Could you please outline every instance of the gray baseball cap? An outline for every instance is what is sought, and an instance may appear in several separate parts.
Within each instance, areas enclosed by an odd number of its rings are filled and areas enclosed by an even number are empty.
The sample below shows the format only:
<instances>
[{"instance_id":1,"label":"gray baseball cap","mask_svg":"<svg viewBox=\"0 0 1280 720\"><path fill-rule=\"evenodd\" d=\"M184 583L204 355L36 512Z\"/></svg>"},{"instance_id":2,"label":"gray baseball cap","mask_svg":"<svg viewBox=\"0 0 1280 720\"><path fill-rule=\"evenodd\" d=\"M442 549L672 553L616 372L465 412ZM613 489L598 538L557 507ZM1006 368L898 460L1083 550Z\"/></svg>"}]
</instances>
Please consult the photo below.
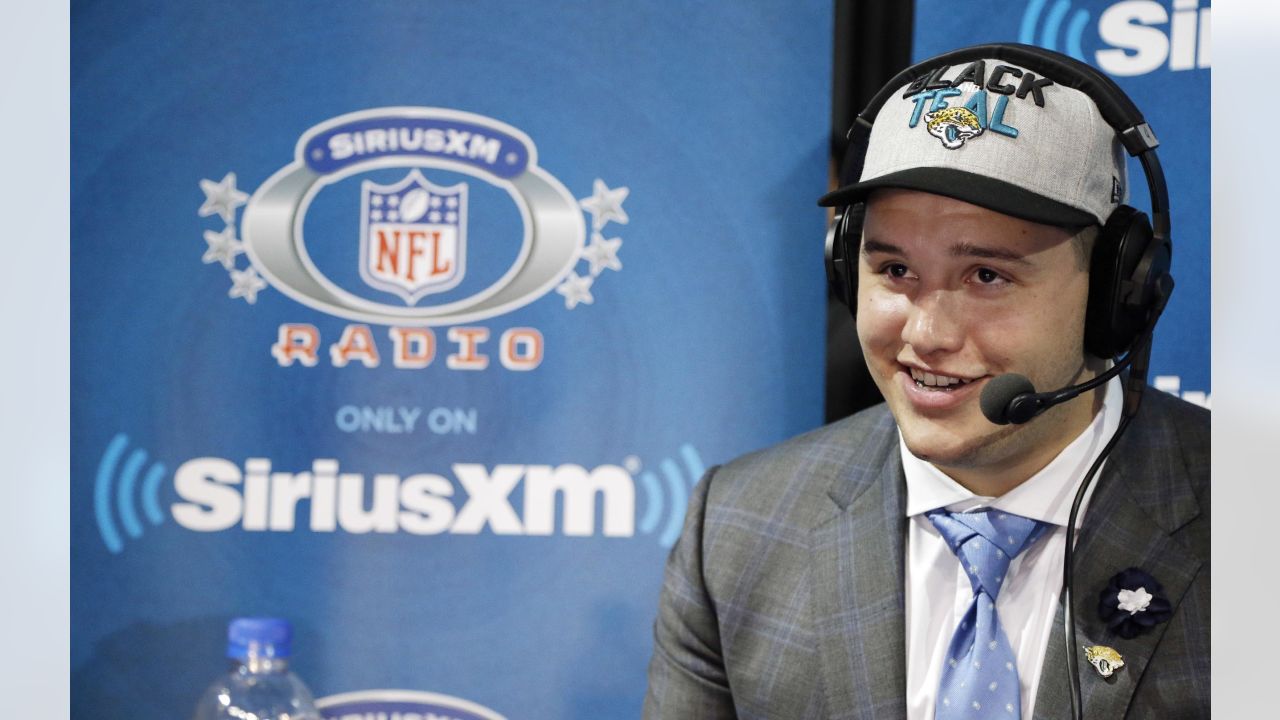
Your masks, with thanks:
<instances>
[{"instance_id":1,"label":"gray baseball cap","mask_svg":"<svg viewBox=\"0 0 1280 720\"><path fill-rule=\"evenodd\" d=\"M1127 157L1117 135L1088 94L1007 61L993 58L937 67L894 92L874 116L860 179L820 198L820 206L841 206L862 202L873 189L890 187L920 190L959 199L1015 217L1058 226L1100 225L1127 196Z\"/></svg>"}]
</instances>

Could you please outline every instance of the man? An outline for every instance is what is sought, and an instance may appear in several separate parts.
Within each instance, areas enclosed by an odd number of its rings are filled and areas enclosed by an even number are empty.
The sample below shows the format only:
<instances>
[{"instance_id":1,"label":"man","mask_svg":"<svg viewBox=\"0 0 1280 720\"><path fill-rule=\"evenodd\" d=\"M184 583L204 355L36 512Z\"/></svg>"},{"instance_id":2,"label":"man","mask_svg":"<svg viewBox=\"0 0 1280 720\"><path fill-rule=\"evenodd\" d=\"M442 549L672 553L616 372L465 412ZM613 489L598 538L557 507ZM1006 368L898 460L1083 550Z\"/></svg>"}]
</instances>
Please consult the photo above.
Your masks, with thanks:
<instances>
[{"instance_id":1,"label":"man","mask_svg":"<svg viewBox=\"0 0 1280 720\"><path fill-rule=\"evenodd\" d=\"M922 71L895 90L875 114L859 182L823 198L826 205L865 202L865 219L856 238L856 332L884 405L709 471L690 500L684 531L668 560L644 711L647 718L1068 718L1070 706L1061 591L1068 519L1076 489L1121 424L1125 401L1120 377L1048 410L1026 424L995 425L979 409L983 390L999 375L1020 373L1040 389L1057 389L1096 378L1111 362L1086 350L1092 255L1114 235L1099 231L1123 199L1126 176L1121 145L1091 96L1041 66L1033 70L997 56ZM1208 413L1163 393L1146 391L1139 411L1104 463L1077 521L1073 603L1084 717L1206 717L1209 697L1209 552Z\"/></svg>"}]
</instances>

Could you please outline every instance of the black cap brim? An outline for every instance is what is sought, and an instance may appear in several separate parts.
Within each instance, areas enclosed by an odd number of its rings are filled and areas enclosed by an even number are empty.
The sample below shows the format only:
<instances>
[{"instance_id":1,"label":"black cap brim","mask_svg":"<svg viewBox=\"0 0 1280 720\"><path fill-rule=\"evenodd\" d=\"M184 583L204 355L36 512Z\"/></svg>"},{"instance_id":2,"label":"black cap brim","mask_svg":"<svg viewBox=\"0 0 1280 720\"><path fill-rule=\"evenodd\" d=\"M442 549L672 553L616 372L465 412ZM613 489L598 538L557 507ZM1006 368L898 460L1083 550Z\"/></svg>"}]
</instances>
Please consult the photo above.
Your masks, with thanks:
<instances>
[{"instance_id":1,"label":"black cap brim","mask_svg":"<svg viewBox=\"0 0 1280 720\"><path fill-rule=\"evenodd\" d=\"M1025 220L1062 227L1080 227L1099 223L1098 219L1090 213L1047 198L1010 183L952 168L918 167L884 175L867 181L844 186L821 197L817 203L823 207L846 206L864 201L872 190L883 188L898 188L922 191L953 198Z\"/></svg>"}]
</instances>

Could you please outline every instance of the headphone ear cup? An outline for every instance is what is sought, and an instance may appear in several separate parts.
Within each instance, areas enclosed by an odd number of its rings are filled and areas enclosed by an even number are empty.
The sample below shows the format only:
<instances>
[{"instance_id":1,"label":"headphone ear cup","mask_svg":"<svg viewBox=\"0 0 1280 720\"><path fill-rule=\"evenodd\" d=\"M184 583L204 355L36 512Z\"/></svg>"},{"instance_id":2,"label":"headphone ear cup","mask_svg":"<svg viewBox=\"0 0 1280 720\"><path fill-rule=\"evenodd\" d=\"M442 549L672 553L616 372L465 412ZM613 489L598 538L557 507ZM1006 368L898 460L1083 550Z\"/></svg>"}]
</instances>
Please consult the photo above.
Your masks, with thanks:
<instances>
[{"instance_id":1,"label":"headphone ear cup","mask_svg":"<svg viewBox=\"0 0 1280 720\"><path fill-rule=\"evenodd\" d=\"M1161 276L1168 274L1170 262L1170 248L1168 243L1155 241L1147 214L1122 204L1114 210L1099 233L1092 254L1090 272L1090 286L1085 333L1085 349L1099 358L1114 359L1131 346L1138 334L1151 320L1150 316L1155 307L1156 283Z\"/></svg>"},{"instance_id":2,"label":"headphone ear cup","mask_svg":"<svg viewBox=\"0 0 1280 720\"><path fill-rule=\"evenodd\" d=\"M848 301L846 294L844 275L844 261L840 239L844 218L844 211L838 209L826 234L824 250L824 263L828 288L829 292L841 302L847 305Z\"/></svg>"},{"instance_id":3,"label":"headphone ear cup","mask_svg":"<svg viewBox=\"0 0 1280 720\"><path fill-rule=\"evenodd\" d=\"M825 256L826 273L829 287L834 295L856 314L857 280L857 250L860 239L863 219L865 212L865 204L857 203L838 212L827 234Z\"/></svg>"}]
</instances>

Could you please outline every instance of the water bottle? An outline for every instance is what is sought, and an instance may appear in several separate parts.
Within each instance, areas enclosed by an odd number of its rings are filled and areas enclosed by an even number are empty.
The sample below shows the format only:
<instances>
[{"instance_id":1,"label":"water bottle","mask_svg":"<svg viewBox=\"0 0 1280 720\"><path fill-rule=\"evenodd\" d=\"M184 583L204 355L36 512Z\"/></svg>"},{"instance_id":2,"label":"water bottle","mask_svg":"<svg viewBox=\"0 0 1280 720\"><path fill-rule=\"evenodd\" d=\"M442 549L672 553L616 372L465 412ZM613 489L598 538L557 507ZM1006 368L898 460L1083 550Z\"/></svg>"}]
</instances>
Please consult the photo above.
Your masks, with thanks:
<instances>
[{"instance_id":1,"label":"water bottle","mask_svg":"<svg viewBox=\"0 0 1280 720\"><path fill-rule=\"evenodd\" d=\"M223 720L253 718L257 720L322 720L309 690L299 678L287 668L291 650L292 628L286 620L272 618L236 618L228 626L227 656L234 661L232 672L211 684L194 711L194 720Z\"/></svg>"}]
</instances>

